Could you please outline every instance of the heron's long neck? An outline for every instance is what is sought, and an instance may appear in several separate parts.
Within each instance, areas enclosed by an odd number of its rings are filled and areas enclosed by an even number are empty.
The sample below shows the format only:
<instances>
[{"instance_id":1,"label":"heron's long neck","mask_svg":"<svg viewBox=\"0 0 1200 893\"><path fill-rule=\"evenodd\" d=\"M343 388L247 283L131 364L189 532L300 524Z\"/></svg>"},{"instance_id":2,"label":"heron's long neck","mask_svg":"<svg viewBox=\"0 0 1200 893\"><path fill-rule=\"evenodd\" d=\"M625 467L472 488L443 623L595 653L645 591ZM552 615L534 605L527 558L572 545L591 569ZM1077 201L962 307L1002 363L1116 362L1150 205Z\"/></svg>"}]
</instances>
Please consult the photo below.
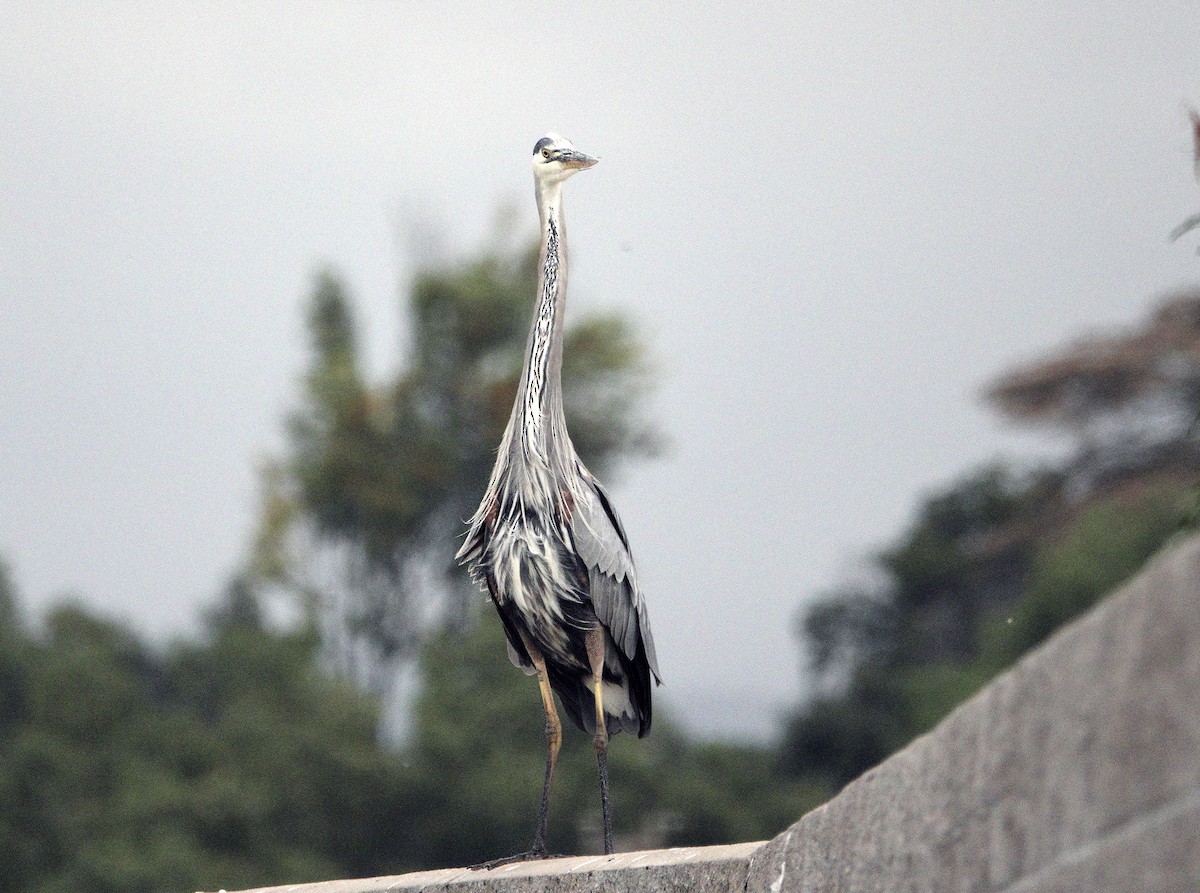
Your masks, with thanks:
<instances>
[{"instance_id":1,"label":"heron's long neck","mask_svg":"<svg viewBox=\"0 0 1200 893\"><path fill-rule=\"evenodd\" d=\"M561 205L561 187L556 184L537 191L541 232L536 303L528 342L523 377L523 398L517 409L520 413L521 439L527 449L545 455L548 426L559 424L565 428L563 417L561 383L563 325L566 291L566 237Z\"/></svg>"}]
</instances>

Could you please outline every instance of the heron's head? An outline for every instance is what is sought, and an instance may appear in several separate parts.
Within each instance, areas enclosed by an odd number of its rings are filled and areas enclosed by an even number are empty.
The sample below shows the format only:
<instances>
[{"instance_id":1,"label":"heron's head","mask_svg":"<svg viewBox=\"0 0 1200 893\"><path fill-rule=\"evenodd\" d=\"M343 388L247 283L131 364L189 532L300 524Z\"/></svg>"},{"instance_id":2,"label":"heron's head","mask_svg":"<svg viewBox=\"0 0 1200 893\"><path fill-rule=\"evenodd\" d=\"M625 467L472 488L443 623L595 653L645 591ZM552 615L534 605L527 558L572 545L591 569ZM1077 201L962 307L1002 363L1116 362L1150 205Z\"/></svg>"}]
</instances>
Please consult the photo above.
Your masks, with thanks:
<instances>
[{"instance_id":1,"label":"heron's head","mask_svg":"<svg viewBox=\"0 0 1200 893\"><path fill-rule=\"evenodd\" d=\"M562 182L580 170L590 167L596 163L597 159L577 150L569 140L554 133L549 133L535 144L532 161L535 179L540 182Z\"/></svg>"}]
</instances>

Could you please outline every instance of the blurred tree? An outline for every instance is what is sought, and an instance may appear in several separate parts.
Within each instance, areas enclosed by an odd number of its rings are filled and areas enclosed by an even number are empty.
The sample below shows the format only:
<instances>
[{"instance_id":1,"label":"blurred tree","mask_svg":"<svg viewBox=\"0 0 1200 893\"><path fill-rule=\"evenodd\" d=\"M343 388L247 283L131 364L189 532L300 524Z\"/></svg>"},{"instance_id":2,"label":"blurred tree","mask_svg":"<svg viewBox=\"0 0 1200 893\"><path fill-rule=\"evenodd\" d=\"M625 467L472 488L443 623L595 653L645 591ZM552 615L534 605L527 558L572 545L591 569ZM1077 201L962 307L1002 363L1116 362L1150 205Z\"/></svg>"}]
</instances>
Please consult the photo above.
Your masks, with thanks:
<instances>
[{"instance_id":1,"label":"blurred tree","mask_svg":"<svg viewBox=\"0 0 1200 893\"><path fill-rule=\"evenodd\" d=\"M252 590L237 584L213 614L205 641L178 645L163 654L150 651L124 629L68 603L49 612L41 635L9 629L7 643L15 645L20 710L0 728L0 892L40 893L81 890L119 893L229 888L380 872L402 861L394 839L406 802L398 757L381 749L376 740L374 704L355 690L320 673L312 629L280 634L260 624Z\"/></svg>"},{"instance_id":2,"label":"blurred tree","mask_svg":"<svg viewBox=\"0 0 1200 893\"><path fill-rule=\"evenodd\" d=\"M1066 434L1072 441L1073 458L1063 470L1073 491L1083 491L1156 470L1175 470L1195 467L1200 458L1196 424L1200 409L1200 289L1188 288L1168 297L1157 307L1150 319L1136 330L1112 336L1090 338L1004 375L986 390L986 399L1009 419Z\"/></svg>"},{"instance_id":3,"label":"blurred tree","mask_svg":"<svg viewBox=\"0 0 1200 893\"><path fill-rule=\"evenodd\" d=\"M327 644L342 668L372 691L385 692L394 679L397 661L414 656L422 638L443 624L460 628L475 597L463 574L448 574L455 541L484 488L516 388L535 287L536 252L505 253L497 250L452 268L425 271L416 277L409 296L409 366L382 388L366 383L361 370L355 325L344 285L329 271L318 276L307 314L313 352L302 405L291 417L289 454L268 466L254 564L258 578L280 582L321 612ZM574 441L588 465L601 474L623 458L653 453L659 438L637 410L651 382L644 349L627 321L615 314L579 318L568 330L563 372L568 418Z\"/></svg>"},{"instance_id":4,"label":"blurred tree","mask_svg":"<svg viewBox=\"0 0 1200 893\"><path fill-rule=\"evenodd\" d=\"M968 480L925 504L921 519L900 543L878 558L889 574L878 590L867 593L860 586L833 591L805 611L799 625L815 675L823 681L818 693L788 719L780 753L781 766L792 775L842 786L937 723L942 717L1024 653L1122 583L1179 530L1192 505L1186 488L1152 481L1095 494L1084 504L1064 504L1062 490L1046 487L1044 476L1034 476L1012 494L1020 510L983 535L950 537L939 550L928 545L947 532L938 526L938 507L972 493L980 481ZM920 562L896 562L897 554L920 554ZM936 580L936 595L926 584Z\"/></svg>"},{"instance_id":5,"label":"blurred tree","mask_svg":"<svg viewBox=\"0 0 1200 893\"><path fill-rule=\"evenodd\" d=\"M1028 542L1027 516L1036 509L1037 501L1056 489L1052 474L1022 474L1002 465L990 465L966 477L942 493L927 499L918 511L917 520L901 543L881 553L879 561L894 587L888 601L893 611L890 629L893 663L908 664L960 658L972 654L977 646L975 622L982 608L1015 597L1024 569L1019 547Z\"/></svg>"},{"instance_id":6,"label":"blurred tree","mask_svg":"<svg viewBox=\"0 0 1200 893\"><path fill-rule=\"evenodd\" d=\"M1027 650L1039 644L1063 624L1092 606L1096 601L1133 575L1162 545L1178 532L1189 508L1186 492L1169 484L1155 482L1145 487L1127 488L1087 504L1060 535L1038 545L1033 552L1028 583L1022 596L1008 611L986 618L979 658L983 666L999 670L1016 660Z\"/></svg>"},{"instance_id":7,"label":"blurred tree","mask_svg":"<svg viewBox=\"0 0 1200 893\"><path fill-rule=\"evenodd\" d=\"M29 880L28 866L35 855L35 847L25 832L25 818L18 812L22 797L11 763L14 750L13 741L27 719L28 666L24 631L20 622L16 588L6 563L0 559L0 891L17 890Z\"/></svg>"},{"instance_id":8,"label":"blurred tree","mask_svg":"<svg viewBox=\"0 0 1200 893\"><path fill-rule=\"evenodd\" d=\"M789 719L779 759L789 773L841 786L930 727L985 682L1135 572L1179 527L1196 522L1200 451L1193 424L1200 409L1200 291L1188 290L1170 297L1137 332L1080 343L1004 375L987 392L987 400L1011 418L1067 434L1073 449L1058 466L1020 473L1002 464L984 468L925 501L905 536L875 557L876 583L836 589L806 609L798 624L818 686L814 697Z\"/></svg>"},{"instance_id":9,"label":"blurred tree","mask_svg":"<svg viewBox=\"0 0 1200 893\"><path fill-rule=\"evenodd\" d=\"M23 665L21 652L23 633L19 613L16 589L6 563L0 559L0 737L23 717L25 706L24 700Z\"/></svg>"}]
</instances>

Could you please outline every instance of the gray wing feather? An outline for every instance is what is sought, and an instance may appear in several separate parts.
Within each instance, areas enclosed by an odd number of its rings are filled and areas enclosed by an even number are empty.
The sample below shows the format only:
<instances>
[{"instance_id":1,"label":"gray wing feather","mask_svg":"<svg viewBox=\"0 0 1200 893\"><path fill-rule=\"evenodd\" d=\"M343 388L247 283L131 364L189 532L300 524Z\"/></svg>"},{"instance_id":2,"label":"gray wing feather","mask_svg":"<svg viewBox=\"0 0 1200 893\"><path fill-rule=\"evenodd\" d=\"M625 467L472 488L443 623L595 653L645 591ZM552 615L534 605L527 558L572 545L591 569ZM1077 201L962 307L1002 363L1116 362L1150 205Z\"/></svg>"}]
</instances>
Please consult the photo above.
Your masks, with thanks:
<instances>
[{"instance_id":1,"label":"gray wing feather","mask_svg":"<svg viewBox=\"0 0 1200 893\"><path fill-rule=\"evenodd\" d=\"M656 679L661 679L644 601L637 583L636 574L624 529L603 488L589 476L583 498L577 498L571 522L571 531L577 553L587 567L593 607L599 620L606 626L614 642L629 659L635 659L639 637L644 645L646 658Z\"/></svg>"},{"instance_id":2,"label":"gray wing feather","mask_svg":"<svg viewBox=\"0 0 1200 893\"><path fill-rule=\"evenodd\" d=\"M506 644L508 656L511 663L520 669L528 676L536 675L537 671L533 664L522 659L510 641L506 640Z\"/></svg>"}]
</instances>

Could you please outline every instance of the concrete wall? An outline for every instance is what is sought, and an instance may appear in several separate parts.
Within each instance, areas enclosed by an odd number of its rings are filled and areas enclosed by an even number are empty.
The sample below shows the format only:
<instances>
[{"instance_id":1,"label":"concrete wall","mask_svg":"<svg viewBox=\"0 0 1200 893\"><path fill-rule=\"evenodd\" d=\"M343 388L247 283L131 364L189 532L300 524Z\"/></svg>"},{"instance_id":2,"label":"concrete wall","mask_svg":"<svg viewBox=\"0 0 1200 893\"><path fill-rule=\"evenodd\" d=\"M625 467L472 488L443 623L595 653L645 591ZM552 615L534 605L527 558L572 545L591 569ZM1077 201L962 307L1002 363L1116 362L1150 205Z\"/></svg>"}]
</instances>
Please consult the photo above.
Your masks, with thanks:
<instances>
[{"instance_id":1,"label":"concrete wall","mask_svg":"<svg viewBox=\"0 0 1200 893\"><path fill-rule=\"evenodd\" d=\"M767 843L553 860L481 872L456 869L369 880L271 888L271 893L376 893L405 890L486 891L676 891L770 893L851 893L855 891L986 891L990 893L1133 893L1183 893L1200 890L1200 537L1166 550L1135 580L1031 654L946 718L940 725Z\"/></svg>"}]
</instances>

